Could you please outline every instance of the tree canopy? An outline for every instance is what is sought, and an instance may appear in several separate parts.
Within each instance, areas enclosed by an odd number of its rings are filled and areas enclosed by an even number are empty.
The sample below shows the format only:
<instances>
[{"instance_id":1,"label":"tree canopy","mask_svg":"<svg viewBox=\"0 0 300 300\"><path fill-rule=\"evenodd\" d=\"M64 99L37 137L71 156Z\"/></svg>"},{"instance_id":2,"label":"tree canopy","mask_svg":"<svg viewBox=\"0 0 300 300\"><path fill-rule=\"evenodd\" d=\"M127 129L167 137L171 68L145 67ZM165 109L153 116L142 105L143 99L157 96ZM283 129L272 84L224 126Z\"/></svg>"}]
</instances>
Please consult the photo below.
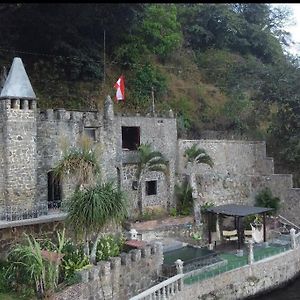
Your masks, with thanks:
<instances>
[{"instance_id":1,"label":"tree canopy","mask_svg":"<svg viewBox=\"0 0 300 300\"><path fill-rule=\"evenodd\" d=\"M288 54L286 47L292 43L290 34L286 29L292 20L292 14L286 7L263 3L182 3L176 4L138 3L111 4L105 3L1 3L0 8L0 35L1 39L0 58L2 66L9 66L14 56L21 56L40 100L38 104L41 108L65 107L73 109L94 108L102 93L99 89L102 82L103 92L112 92L112 85L121 73L126 74L127 105L120 105L119 110L147 111L150 105L152 87L155 94L156 111L174 109L179 121L179 134L193 138L199 137L202 130L222 130L239 134L247 138L268 140L268 150L283 167L298 173L295 166L300 163L299 144L300 102L298 89L300 80L299 57Z\"/></svg>"}]
</instances>

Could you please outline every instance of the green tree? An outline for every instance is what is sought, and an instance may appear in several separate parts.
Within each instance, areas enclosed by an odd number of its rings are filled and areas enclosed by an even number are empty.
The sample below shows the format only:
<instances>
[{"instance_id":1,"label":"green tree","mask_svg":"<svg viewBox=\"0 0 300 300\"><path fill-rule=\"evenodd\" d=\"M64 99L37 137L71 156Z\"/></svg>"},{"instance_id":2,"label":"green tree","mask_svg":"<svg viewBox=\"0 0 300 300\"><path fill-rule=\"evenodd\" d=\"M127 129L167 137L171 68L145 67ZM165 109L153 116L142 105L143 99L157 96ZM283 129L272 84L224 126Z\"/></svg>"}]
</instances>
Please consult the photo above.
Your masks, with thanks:
<instances>
[{"instance_id":1,"label":"green tree","mask_svg":"<svg viewBox=\"0 0 300 300\"><path fill-rule=\"evenodd\" d=\"M140 32L148 49L154 54L156 54L162 57L166 57L168 55L177 48L179 47L182 41L182 36L180 28L180 24L177 19L177 10L175 4L149 4L145 10L145 14L144 19L141 25Z\"/></svg>"},{"instance_id":2,"label":"green tree","mask_svg":"<svg viewBox=\"0 0 300 300\"><path fill-rule=\"evenodd\" d=\"M142 191L141 186L143 178L146 173L151 171L162 172L168 177L169 172L168 163L165 159L161 152L157 151L152 151L150 143L141 144L138 149L138 161L136 174L137 182L137 197L140 213L141 215L143 211L142 202Z\"/></svg>"}]
</instances>

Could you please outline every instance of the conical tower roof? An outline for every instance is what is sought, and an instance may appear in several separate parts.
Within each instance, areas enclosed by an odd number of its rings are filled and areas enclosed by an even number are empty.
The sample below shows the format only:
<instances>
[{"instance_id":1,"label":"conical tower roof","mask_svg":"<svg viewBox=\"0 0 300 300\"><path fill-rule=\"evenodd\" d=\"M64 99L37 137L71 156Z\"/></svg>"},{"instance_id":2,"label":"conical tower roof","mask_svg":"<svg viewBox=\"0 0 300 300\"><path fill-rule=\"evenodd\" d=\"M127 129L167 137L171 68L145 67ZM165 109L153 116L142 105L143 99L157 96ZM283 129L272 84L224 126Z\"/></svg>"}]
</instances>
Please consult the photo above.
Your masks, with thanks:
<instances>
[{"instance_id":1,"label":"conical tower roof","mask_svg":"<svg viewBox=\"0 0 300 300\"><path fill-rule=\"evenodd\" d=\"M26 72L22 61L20 57L15 57L4 85L0 95L0 98L6 98L36 99L36 96L31 85L30 81Z\"/></svg>"}]
</instances>

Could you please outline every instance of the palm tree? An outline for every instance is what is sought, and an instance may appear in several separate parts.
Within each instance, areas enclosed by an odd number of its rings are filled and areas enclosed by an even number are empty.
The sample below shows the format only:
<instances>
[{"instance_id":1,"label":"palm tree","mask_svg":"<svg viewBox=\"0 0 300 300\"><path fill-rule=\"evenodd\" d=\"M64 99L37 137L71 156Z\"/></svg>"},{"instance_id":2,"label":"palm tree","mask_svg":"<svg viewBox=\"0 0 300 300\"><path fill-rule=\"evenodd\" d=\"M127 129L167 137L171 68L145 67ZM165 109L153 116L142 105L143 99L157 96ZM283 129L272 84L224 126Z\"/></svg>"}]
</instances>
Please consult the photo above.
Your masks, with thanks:
<instances>
[{"instance_id":1,"label":"palm tree","mask_svg":"<svg viewBox=\"0 0 300 300\"><path fill-rule=\"evenodd\" d=\"M197 187L194 168L196 164L206 164L210 166L212 168L214 164L213 160L212 159L203 148L197 148L197 144L193 144L191 147L186 149L184 155L187 159L187 163L191 163L192 167L190 171L189 182L190 185L192 189L192 195L193 199L197 199L198 195ZM196 222L197 223L199 224L201 219L201 212L198 201L193 201L194 210L194 214Z\"/></svg>"},{"instance_id":2,"label":"palm tree","mask_svg":"<svg viewBox=\"0 0 300 300\"><path fill-rule=\"evenodd\" d=\"M114 186L112 182L99 184L85 188L84 190L77 190L66 203L67 211L68 211L67 222L75 231L77 233L84 236L85 246L85 253L90 259L90 263L95 263L96 256L97 244L101 236L101 229L110 222L120 223L127 215L127 208L126 199L124 193ZM91 241L93 245L91 252L88 248Z\"/></svg>"},{"instance_id":3,"label":"palm tree","mask_svg":"<svg viewBox=\"0 0 300 300\"><path fill-rule=\"evenodd\" d=\"M138 155L139 159L136 173L137 183L138 181L137 190L138 204L140 213L142 213L142 202L141 185L143 178L143 177L147 172L152 171L163 172L167 177L169 171L168 167L168 163L165 159L161 152L157 151L152 151L150 143L145 143L147 144L141 144L138 149Z\"/></svg>"},{"instance_id":4,"label":"palm tree","mask_svg":"<svg viewBox=\"0 0 300 300\"><path fill-rule=\"evenodd\" d=\"M208 166L213 167L214 164L211 157L209 156L203 148L197 148L197 146L198 145L194 144L189 148L187 148L184 154L185 157L187 157L187 161L190 162L194 165L197 163L201 164L199 163L210 165Z\"/></svg>"},{"instance_id":5,"label":"palm tree","mask_svg":"<svg viewBox=\"0 0 300 300\"><path fill-rule=\"evenodd\" d=\"M90 139L86 137L82 137L77 147L70 147L65 149L63 156L54 169L55 175L65 175L72 176L76 182L76 188L73 194L68 200L64 202L64 206L67 212L67 222L74 231L84 236L84 252L89 257L91 262L95 263L97 245L98 241L101 236L100 231L110 221L118 221L124 218L127 214L127 209L125 204L124 195L120 190L115 188L112 183L99 184L100 174L100 167L98 163L98 157L97 148L93 147ZM90 253L90 244L93 240L93 248Z\"/></svg>"}]
</instances>

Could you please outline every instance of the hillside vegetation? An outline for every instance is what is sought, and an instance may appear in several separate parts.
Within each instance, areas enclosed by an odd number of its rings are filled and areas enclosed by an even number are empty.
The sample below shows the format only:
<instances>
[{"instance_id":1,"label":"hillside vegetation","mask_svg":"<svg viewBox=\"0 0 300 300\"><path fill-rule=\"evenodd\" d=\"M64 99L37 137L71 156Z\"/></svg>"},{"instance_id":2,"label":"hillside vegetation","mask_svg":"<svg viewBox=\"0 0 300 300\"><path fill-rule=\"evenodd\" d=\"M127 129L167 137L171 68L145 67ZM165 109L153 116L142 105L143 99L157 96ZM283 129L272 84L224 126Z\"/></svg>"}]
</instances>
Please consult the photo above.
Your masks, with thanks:
<instances>
[{"instance_id":1,"label":"hillside vegetation","mask_svg":"<svg viewBox=\"0 0 300 300\"><path fill-rule=\"evenodd\" d=\"M99 3L83 4L20 4L0 4L1 30L0 63L8 69L14 56L22 58L39 100L38 104L40 108L94 109L101 106L106 94L114 95L113 85L122 73L126 79L126 101L117 103L114 109L121 112L138 112L145 114L151 112L151 92L153 87L155 99L155 110L162 114L171 108L176 113L180 137L198 138L207 130L223 131L224 137L231 135L247 139L267 139L268 152L278 163L276 172L292 172L295 176L295 184L300 185L299 167L300 160L300 74L298 58L287 54L284 49L290 43L289 33L284 30L290 19L290 12L285 9L272 8L269 4L200 4L103 4Z\"/></svg>"}]
</instances>

